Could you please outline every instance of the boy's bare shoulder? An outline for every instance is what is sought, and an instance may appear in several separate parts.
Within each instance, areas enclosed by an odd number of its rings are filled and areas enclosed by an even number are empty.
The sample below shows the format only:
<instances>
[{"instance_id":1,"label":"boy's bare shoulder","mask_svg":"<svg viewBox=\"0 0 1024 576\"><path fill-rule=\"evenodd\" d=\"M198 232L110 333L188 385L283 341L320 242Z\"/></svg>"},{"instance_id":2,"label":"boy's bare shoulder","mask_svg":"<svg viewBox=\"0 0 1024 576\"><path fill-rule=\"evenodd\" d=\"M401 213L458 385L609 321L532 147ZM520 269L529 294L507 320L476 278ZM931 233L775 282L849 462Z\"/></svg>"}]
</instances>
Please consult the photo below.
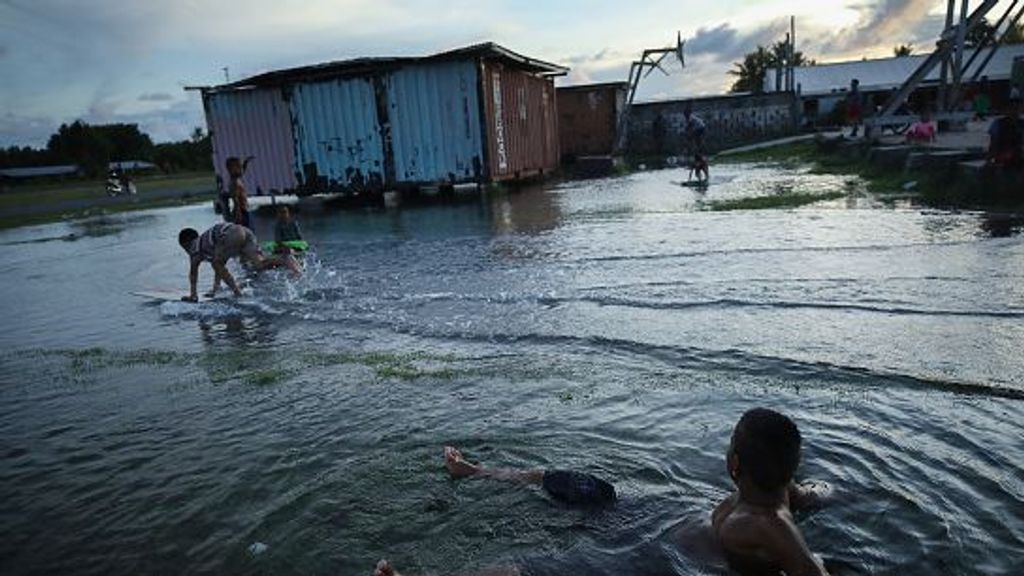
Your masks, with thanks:
<instances>
[{"instance_id":1,"label":"boy's bare shoulder","mask_svg":"<svg viewBox=\"0 0 1024 576\"><path fill-rule=\"evenodd\" d=\"M770 568L792 576L819 576L826 573L820 563L809 550L790 512L784 508L772 511L753 509L740 502L727 500L720 505L713 516L714 533L719 544L731 563L746 567Z\"/></svg>"}]
</instances>

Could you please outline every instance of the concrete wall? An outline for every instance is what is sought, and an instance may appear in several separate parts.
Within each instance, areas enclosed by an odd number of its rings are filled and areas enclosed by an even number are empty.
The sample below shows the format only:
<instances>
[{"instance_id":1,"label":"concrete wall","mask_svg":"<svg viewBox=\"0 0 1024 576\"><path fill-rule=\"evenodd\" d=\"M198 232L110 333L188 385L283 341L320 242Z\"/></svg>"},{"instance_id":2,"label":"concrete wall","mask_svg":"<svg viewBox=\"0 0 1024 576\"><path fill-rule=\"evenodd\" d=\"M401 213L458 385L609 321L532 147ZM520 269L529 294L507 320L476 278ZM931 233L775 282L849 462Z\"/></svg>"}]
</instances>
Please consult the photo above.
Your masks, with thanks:
<instances>
[{"instance_id":1,"label":"concrete wall","mask_svg":"<svg viewBox=\"0 0 1024 576\"><path fill-rule=\"evenodd\" d=\"M629 119L627 149L629 153L637 155L660 154L678 155L685 152L684 111L688 106L692 107L693 113L706 123L707 129L705 140L708 151L712 152L794 134L797 128L797 122L794 116L794 95L787 93L726 96L638 104L633 106ZM664 135L660 144L656 135L655 124L659 114L663 119Z\"/></svg>"}]
</instances>

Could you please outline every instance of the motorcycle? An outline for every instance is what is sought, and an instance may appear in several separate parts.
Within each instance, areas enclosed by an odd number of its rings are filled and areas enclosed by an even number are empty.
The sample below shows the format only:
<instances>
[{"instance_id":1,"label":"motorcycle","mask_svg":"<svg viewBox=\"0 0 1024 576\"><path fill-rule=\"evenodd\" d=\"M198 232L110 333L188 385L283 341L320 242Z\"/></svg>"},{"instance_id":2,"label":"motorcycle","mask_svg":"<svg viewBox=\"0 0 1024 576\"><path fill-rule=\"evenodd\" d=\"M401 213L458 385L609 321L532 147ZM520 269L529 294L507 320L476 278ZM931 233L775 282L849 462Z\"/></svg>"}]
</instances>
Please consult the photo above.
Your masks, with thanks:
<instances>
[{"instance_id":1,"label":"motorcycle","mask_svg":"<svg viewBox=\"0 0 1024 576\"><path fill-rule=\"evenodd\" d=\"M136 195L136 188L130 177L118 171L110 171L106 181L106 192L108 196L113 197L124 195Z\"/></svg>"}]
</instances>

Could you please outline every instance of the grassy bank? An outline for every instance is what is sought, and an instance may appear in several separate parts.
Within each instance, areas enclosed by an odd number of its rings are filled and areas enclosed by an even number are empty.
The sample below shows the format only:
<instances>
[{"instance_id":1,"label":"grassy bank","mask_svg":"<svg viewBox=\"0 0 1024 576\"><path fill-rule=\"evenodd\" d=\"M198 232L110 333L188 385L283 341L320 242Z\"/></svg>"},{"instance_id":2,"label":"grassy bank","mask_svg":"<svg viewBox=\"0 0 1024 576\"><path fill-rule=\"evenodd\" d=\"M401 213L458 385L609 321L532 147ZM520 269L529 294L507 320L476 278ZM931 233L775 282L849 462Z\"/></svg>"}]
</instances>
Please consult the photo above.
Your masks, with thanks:
<instances>
[{"instance_id":1,"label":"grassy bank","mask_svg":"<svg viewBox=\"0 0 1024 576\"><path fill-rule=\"evenodd\" d=\"M995 173L985 173L974 176L958 174L955 169L908 173L900 168L888 168L869 160L869 148L866 144L850 143L827 146L814 142L807 142L744 152L718 158L717 163L769 163L789 167L810 166L813 173L856 175L865 180L868 191L883 199L890 197L906 198L909 193L922 204L940 208L1024 211L1024 182L1019 175L1016 180Z\"/></svg>"},{"instance_id":2,"label":"grassy bank","mask_svg":"<svg viewBox=\"0 0 1024 576\"><path fill-rule=\"evenodd\" d=\"M143 177L136 180L137 195L109 198L105 192L105 180L72 181L65 183L32 184L15 186L0 194L0 228L6 228L80 218L107 213L114 213L179 205L209 200L214 197L214 176L209 173L185 173L176 175Z\"/></svg>"}]
</instances>

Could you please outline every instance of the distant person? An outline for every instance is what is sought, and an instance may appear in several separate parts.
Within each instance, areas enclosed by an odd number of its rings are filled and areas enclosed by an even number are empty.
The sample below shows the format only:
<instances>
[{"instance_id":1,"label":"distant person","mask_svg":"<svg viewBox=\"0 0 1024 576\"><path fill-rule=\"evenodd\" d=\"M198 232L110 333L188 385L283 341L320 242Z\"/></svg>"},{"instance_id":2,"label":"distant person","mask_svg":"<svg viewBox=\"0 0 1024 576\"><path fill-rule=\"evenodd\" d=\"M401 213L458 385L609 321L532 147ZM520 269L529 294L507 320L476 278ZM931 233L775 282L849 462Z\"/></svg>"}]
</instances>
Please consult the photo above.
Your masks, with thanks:
<instances>
[{"instance_id":1,"label":"distant person","mask_svg":"<svg viewBox=\"0 0 1024 576\"><path fill-rule=\"evenodd\" d=\"M973 98L973 109L976 120L986 120L991 112L991 98L989 94L989 88L988 77L984 76L979 87Z\"/></svg>"},{"instance_id":2,"label":"distant person","mask_svg":"<svg viewBox=\"0 0 1024 576\"><path fill-rule=\"evenodd\" d=\"M905 133L906 142L914 144L925 144L934 143L937 138L937 128L931 117L931 113L926 109L921 114L917 122L911 125Z\"/></svg>"},{"instance_id":3,"label":"distant person","mask_svg":"<svg viewBox=\"0 0 1024 576\"><path fill-rule=\"evenodd\" d=\"M830 492L826 484L810 482L797 485L793 480L799 463L802 438L795 423L787 417L772 410L758 408L746 412L735 427L726 456L727 470L738 490L714 510L711 520L711 533L730 566L741 574L764 574L794 576L829 576L825 566L809 549L795 523L792 511L821 504ZM543 485L548 471L494 470L467 463L455 448L445 447L445 464L451 474L457 477L479 476ZM519 576L527 572L515 566L501 566L478 572L479 576ZM400 576L390 562L382 559L376 566L374 576Z\"/></svg>"},{"instance_id":4,"label":"distant person","mask_svg":"<svg viewBox=\"0 0 1024 576\"><path fill-rule=\"evenodd\" d=\"M988 156L991 163L1002 168L1016 169L1022 167L1022 161L1024 141L1024 122L1021 118L1021 109L1022 103L1020 99L1015 99L1008 102L1005 115L993 121L989 128L990 142Z\"/></svg>"},{"instance_id":5,"label":"distant person","mask_svg":"<svg viewBox=\"0 0 1024 576\"><path fill-rule=\"evenodd\" d=\"M684 109L684 119L685 121L684 132L692 154L699 154L703 155L705 152L705 138L707 129L706 124L701 118L693 114L692 107L688 106Z\"/></svg>"},{"instance_id":6,"label":"distant person","mask_svg":"<svg viewBox=\"0 0 1024 576\"><path fill-rule=\"evenodd\" d=\"M858 135L860 126L863 120L863 111L864 101L863 96L860 91L860 85L859 80L855 78L851 82L849 91L846 97L846 108L847 124L852 127L850 137L855 139Z\"/></svg>"},{"instance_id":7,"label":"distant person","mask_svg":"<svg viewBox=\"0 0 1024 576\"><path fill-rule=\"evenodd\" d=\"M278 209L277 220L274 230L275 253L289 253L292 249L285 245L286 242L295 242L304 240L297 222L292 217L288 206L282 206Z\"/></svg>"},{"instance_id":8,"label":"distant person","mask_svg":"<svg viewBox=\"0 0 1024 576\"><path fill-rule=\"evenodd\" d=\"M709 166L706 157L700 153L695 153L692 160L690 174L689 178L692 182L693 177L696 176L698 183L702 183L705 184L709 182Z\"/></svg>"},{"instance_id":9,"label":"distant person","mask_svg":"<svg viewBox=\"0 0 1024 576\"><path fill-rule=\"evenodd\" d=\"M233 223L243 226L253 231L249 207L247 191L243 182L243 178L249 163L254 157L248 156L243 163L236 157L229 157L226 161L226 168L230 177L228 191L233 201L234 206L233 213Z\"/></svg>"},{"instance_id":10,"label":"distant person","mask_svg":"<svg viewBox=\"0 0 1024 576\"><path fill-rule=\"evenodd\" d=\"M258 271L271 268L286 267L296 275L301 275L301 269L291 256L269 258L265 258L258 247L255 236L252 231L240 225L228 223L218 223L201 234L191 228L181 229L178 238L178 244L188 253L190 260L189 283L191 292L183 300L198 303L197 285L199 268L203 261L211 263L215 273L213 287L205 296L215 297L222 279L236 296L241 296L241 291L232 275L227 268L227 262L233 258L238 258Z\"/></svg>"}]
</instances>

